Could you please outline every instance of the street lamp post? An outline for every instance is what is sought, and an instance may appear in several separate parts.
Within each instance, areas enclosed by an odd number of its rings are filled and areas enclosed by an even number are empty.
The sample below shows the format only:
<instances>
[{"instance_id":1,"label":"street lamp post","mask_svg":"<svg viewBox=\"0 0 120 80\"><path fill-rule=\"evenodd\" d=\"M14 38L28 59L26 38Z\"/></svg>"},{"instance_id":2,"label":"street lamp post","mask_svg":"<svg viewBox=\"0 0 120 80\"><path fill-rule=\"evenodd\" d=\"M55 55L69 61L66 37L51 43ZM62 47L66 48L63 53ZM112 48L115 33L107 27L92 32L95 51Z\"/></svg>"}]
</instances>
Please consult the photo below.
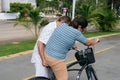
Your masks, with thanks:
<instances>
[{"instance_id":1,"label":"street lamp post","mask_svg":"<svg viewBox=\"0 0 120 80\"><path fill-rule=\"evenodd\" d=\"M72 11L72 19L74 19L75 15L75 8L76 0L73 0L73 4Z\"/></svg>"},{"instance_id":2,"label":"street lamp post","mask_svg":"<svg viewBox=\"0 0 120 80\"><path fill-rule=\"evenodd\" d=\"M96 0L96 6L98 4L98 0Z\"/></svg>"},{"instance_id":3,"label":"street lamp post","mask_svg":"<svg viewBox=\"0 0 120 80\"><path fill-rule=\"evenodd\" d=\"M112 0L111 7L112 11L113 9L113 3L114 5L113 1L114 0Z\"/></svg>"}]
</instances>

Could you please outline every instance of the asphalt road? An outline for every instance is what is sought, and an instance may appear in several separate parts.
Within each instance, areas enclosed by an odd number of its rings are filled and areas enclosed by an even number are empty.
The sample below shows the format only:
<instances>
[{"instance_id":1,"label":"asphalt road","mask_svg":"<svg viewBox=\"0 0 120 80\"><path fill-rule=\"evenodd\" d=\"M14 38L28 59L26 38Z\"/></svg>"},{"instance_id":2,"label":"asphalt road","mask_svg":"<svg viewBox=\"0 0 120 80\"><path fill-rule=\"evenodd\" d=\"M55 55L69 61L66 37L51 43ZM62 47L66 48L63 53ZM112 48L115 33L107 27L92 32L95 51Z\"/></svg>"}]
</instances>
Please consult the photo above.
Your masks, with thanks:
<instances>
[{"instance_id":1,"label":"asphalt road","mask_svg":"<svg viewBox=\"0 0 120 80\"><path fill-rule=\"evenodd\" d=\"M95 51L95 55L96 61L93 65L94 69L95 68L97 75L99 79L100 80L120 80L120 73L119 75L120 71L120 66L119 64L120 60L119 56L120 58L120 35L116 35L118 36L114 36L103 38L102 37L100 43L98 43L98 44L94 46ZM75 60L74 59L73 54L69 55L67 58L68 60L67 61ZM71 79L72 77L73 78L76 73L73 73L71 76L70 74L70 80L74 80L75 79ZM85 75L83 74L82 76L83 80L87 80ZM77 66L79 65L75 66L75 68L80 68ZM80 46L82 46L81 44ZM83 46L82 48L84 48ZM73 53L72 51L71 53Z\"/></svg>"},{"instance_id":2,"label":"asphalt road","mask_svg":"<svg viewBox=\"0 0 120 80\"><path fill-rule=\"evenodd\" d=\"M15 22L16 21L0 21L0 43L13 42L24 40L32 39L33 37L33 36L29 31L24 28L25 27L19 26L13 27Z\"/></svg>"},{"instance_id":3,"label":"asphalt road","mask_svg":"<svg viewBox=\"0 0 120 80\"><path fill-rule=\"evenodd\" d=\"M107 49L101 53L96 55L96 61L95 65L96 69L99 79L100 80L120 80L120 62L119 64L120 60L120 35L116 36L113 36L105 38L103 38L101 43L98 45L101 45L101 49L104 49L106 45L107 48L108 46L108 49Z\"/></svg>"},{"instance_id":4,"label":"asphalt road","mask_svg":"<svg viewBox=\"0 0 120 80\"><path fill-rule=\"evenodd\" d=\"M21 41L25 40L34 39L34 37L32 33L22 26L20 25L16 25L18 26L14 27L15 21L5 20L1 21L0 19L0 43L14 42ZM56 20L56 18L47 18L47 20L51 22L52 21Z\"/></svg>"},{"instance_id":5,"label":"asphalt road","mask_svg":"<svg viewBox=\"0 0 120 80\"><path fill-rule=\"evenodd\" d=\"M93 65L96 71L99 78L99 80L120 80L120 76L119 71L120 73L120 67L119 63L120 59L119 56L120 58L120 35L116 35L118 36L113 36L105 38L101 38L101 42L96 45L95 46L95 50L96 54L95 55L96 59L96 63ZM30 54L18 56L18 57L8 59L4 60L0 60L0 80L27 80L25 79L29 78L34 75L35 72L34 65L30 63L31 56L31 52ZM74 54L72 54L76 51L70 51L68 54L67 59L66 57L66 62L70 62L74 60L75 58L74 59ZM86 47L78 43L79 45L79 47L77 48L82 49Z\"/></svg>"},{"instance_id":6,"label":"asphalt road","mask_svg":"<svg viewBox=\"0 0 120 80\"><path fill-rule=\"evenodd\" d=\"M96 63L93 65L96 71L99 78L99 80L120 80L120 73L119 75L120 69L120 64L119 66L120 57L119 59L120 53L120 35L116 35L118 36L114 36L103 38L101 38L101 42L96 45L95 46L95 50L96 54L95 55L96 59ZM35 72L34 65L30 63L31 55L31 53L30 53L26 55L21 55L14 58L4 59L6 60L0 60L0 80L25 80L33 76ZM24 40L31 39L33 38L32 34L28 31L23 28L24 27L18 26L15 28L13 27L14 23L13 21L0 21L0 43L13 42ZM68 54L67 59L66 57L66 62L70 62L69 63L75 60L74 55L75 51L70 51ZM78 43L79 49L83 49L86 47ZM76 67L78 67L77 65Z\"/></svg>"}]
</instances>

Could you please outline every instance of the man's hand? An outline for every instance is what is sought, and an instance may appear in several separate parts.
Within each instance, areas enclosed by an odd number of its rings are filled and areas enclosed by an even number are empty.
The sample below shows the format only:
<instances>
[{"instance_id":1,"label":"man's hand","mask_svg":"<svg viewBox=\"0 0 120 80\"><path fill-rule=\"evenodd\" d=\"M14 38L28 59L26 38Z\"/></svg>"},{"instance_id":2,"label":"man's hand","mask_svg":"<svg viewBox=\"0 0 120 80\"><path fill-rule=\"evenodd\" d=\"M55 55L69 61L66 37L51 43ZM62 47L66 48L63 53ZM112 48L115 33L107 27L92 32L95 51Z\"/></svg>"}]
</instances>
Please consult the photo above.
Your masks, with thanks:
<instances>
[{"instance_id":1,"label":"man's hand","mask_svg":"<svg viewBox=\"0 0 120 80\"><path fill-rule=\"evenodd\" d=\"M44 43L43 43L40 41L39 40L37 44L38 46L39 54L42 61L42 65L44 66L48 66L48 65L45 58L44 47L45 46Z\"/></svg>"},{"instance_id":2,"label":"man's hand","mask_svg":"<svg viewBox=\"0 0 120 80\"><path fill-rule=\"evenodd\" d=\"M47 62L44 60L42 62L43 67L44 66L48 66Z\"/></svg>"}]
</instances>

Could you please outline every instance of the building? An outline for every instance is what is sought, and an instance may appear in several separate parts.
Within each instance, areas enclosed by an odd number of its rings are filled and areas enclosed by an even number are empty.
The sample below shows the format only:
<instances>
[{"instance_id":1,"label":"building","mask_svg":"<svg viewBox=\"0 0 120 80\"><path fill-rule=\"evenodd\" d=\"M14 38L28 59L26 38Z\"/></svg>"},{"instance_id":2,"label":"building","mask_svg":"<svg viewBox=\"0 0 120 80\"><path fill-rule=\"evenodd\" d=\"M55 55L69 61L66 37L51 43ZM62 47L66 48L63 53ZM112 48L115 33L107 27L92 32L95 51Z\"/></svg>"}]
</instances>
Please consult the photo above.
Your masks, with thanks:
<instances>
[{"instance_id":1,"label":"building","mask_svg":"<svg viewBox=\"0 0 120 80\"><path fill-rule=\"evenodd\" d=\"M6 12L10 11L10 3L16 3L14 2L19 3L31 3L33 7L36 7L36 0L0 0L0 12L5 11Z\"/></svg>"}]
</instances>

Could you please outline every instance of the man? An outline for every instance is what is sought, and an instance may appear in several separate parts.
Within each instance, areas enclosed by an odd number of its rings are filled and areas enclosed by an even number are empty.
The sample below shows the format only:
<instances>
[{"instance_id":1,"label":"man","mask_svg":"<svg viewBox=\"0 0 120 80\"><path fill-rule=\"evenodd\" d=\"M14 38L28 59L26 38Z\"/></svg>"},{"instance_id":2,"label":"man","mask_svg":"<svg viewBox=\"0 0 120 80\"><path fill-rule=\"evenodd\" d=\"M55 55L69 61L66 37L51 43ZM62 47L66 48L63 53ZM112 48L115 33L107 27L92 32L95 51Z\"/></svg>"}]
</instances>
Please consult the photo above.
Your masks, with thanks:
<instances>
[{"instance_id":1,"label":"man","mask_svg":"<svg viewBox=\"0 0 120 80\"><path fill-rule=\"evenodd\" d=\"M60 26L56 28L46 45L45 50L45 58L47 63L46 67L47 66L49 65L54 73L57 80L68 80L67 68L66 67L65 58L67 54L66 54L70 48L74 45L75 41L78 41L85 45L93 45L97 43L99 39L97 38L89 40L86 39L81 32L86 28L88 24L87 20L83 17L76 17L71 23L70 25L72 26L68 26L68 25L64 23L60 25Z\"/></svg>"},{"instance_id":2,"label":"man","mask_svg":"<svg viewBox=\"0 0 120 80\"><path fill-rule=\"evenodd\" d=\"M47 42L54 30L55 28L56 30L56 27L63 23L65 23L69 24L70 22L70 18L67 16L63 16L61 17L56 21L52 22L51 22L43 28L43 29L37 41L36 42L33 53L32 57L31 62L35 64L36 74L35 76L38 77L44 77L49 78L48 69L45 67L43 66L47 66L46 61L44 58L45 57L44 54L44 48Z\"/></svg>"}]
</instances>

